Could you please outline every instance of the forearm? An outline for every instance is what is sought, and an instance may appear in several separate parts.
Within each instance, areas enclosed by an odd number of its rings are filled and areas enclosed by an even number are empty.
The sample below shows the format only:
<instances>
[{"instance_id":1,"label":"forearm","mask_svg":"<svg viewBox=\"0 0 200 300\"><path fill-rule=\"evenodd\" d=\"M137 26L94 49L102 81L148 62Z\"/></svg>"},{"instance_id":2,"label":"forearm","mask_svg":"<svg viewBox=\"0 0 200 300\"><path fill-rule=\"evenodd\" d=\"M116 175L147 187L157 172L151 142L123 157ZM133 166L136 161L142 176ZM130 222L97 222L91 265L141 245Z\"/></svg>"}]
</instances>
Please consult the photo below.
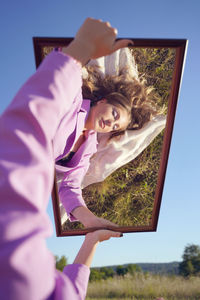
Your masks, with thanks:
<instances>
[{"instance_id":1,"label":"forearm","mask_svg":"<svg viewBox=\"0 0 200 300\"><path fill-rule=\"evenodd\" d=\"M94 234L92 233L88 233L86 236L84 241L74 261L74 264L83 264L89 267L91 266L92 260L94 256L96 249L97 246L99 242L96 238Z\"/></svg>"},{"instance_id":2,"label":"forearm","mask_svg":"<svg viewBox=\"0 0 200 300\"><path fill-rule=\"evenodd\" d=\"M110 221L96 216L86 207L83 206L77 207L70 213L78 220L87 228L93 227L93 229L103 229L116 230L116 229L118 226Z\"/></svg>"},{"instance_id":3,"label":"forearm","mask_svg":"<svg viewBox=\"0 0 200 300\"><path fill-rule=\"evenodd\" d=\"M108 240L112 237L122 237L123 235L122 233L108 230L96 230L98 231L91 232L87 234L81 248L74 261L74 264L83 264L89 267L90 267L96 248L98 244L98 243L103 241Z\"/></svg>"},{"instance_id":4,"label":"forearm","mask_svg":"<svg viewBox=\"0 0 200 300\"><path fill-rule=\"evenodd\" d=\"M78 44L80 43L75 40L73 40L69 45L68 47L64 47L62 48L62 52L72 57L79 63L83 66L89 61L91 57L90 52L90 48L87 47L89 46Z\"/></svg>"},{"instance_id":5,"label":"forearm","mask_svg":"<svg viewBox=\"0 0 200 300\"><path fill-rule=\"evenodd\" d=\"M86 207L82 206L78 207L76 207L71 213L74 217L82 223L86 228L94 226L93 225L93 223L97 217Z\"/></svg>"}]
</instances>

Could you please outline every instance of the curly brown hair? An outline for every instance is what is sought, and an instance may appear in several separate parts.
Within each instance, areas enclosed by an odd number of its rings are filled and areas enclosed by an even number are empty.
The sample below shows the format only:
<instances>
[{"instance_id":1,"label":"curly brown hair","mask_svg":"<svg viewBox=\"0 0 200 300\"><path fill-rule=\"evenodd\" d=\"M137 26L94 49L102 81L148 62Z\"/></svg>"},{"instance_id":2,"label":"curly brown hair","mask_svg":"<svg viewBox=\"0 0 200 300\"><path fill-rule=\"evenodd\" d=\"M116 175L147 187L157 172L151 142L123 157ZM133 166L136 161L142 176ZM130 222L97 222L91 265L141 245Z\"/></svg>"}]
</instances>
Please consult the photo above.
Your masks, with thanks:
<instances>
[{"instance_id":1,"label":"curly brown hair","mask_svg":"<svg viewBox=\"0 0 200 300\"><path fill-rule=\"evenodd\" d=\"M140 129L154 116L159 113L159 109L156 105L156 96L154 92L152 87L147 87L145 84L145 80L142 75L138 80L131 76L123 70L121 72L118 76L114 75L105 75L103 78L98 71L98 67L87 66L88 77L85 79L83 79L83 84L82 88L83 98L92 100L92 106L104 97L107 101L107 102L113 105L118 106L125 108L130 116L130 120L131 120L126 129L131 130L135 130ZM125 131L117 131L112 133L111 137L117 136L123 134Z\"/></svg>"}]
</instances>

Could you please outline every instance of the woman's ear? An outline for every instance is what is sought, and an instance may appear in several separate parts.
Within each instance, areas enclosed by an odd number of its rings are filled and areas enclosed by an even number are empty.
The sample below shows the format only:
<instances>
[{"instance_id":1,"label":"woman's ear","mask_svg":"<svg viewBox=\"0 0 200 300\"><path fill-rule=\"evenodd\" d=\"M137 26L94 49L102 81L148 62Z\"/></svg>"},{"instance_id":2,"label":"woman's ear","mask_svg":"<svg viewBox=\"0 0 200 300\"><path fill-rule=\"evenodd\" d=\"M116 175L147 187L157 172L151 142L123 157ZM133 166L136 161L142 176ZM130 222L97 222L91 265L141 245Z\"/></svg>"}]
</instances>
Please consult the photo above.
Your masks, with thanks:
<instances>
[{"instance_id":1,"label":"woman's ear","mask_svg":"<svg viewBox=\"0 0 200 300\"><path fill-rule=\"evenodd\" d=\"M104 98L103 98L97 102L97 104L102 103L106 103L108 101Z\"/></svg>"}]
</instances>

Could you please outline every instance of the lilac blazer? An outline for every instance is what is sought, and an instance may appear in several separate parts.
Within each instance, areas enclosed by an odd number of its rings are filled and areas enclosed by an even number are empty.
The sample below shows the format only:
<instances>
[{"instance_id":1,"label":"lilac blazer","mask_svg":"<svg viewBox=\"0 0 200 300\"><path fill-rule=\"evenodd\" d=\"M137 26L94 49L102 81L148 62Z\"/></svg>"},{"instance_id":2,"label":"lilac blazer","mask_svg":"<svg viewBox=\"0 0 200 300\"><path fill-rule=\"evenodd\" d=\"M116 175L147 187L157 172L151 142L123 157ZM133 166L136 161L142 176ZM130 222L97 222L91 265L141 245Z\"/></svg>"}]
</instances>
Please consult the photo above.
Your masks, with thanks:
<instances>
[{"instance_id":1,"label":"lilac blazer","mask_svg":"<svg viewBox=\"0 0 200 300\"><path fill-rule=\"evenodd\" d=\"M89 274L89 268L84 265L70 265L65 268L63 273L58 272L55 268L54 258L47 248L44 240L52 234L52 227L46 210L53 183L55 159L63 155L63 148L67 151L66 142L73 145L73 132L69 133L62 137L62 132L66 131L65 125L75 129L79 124L78 120L74 123L73 118L80 108L82 103L81 90L81 69L73 59L61 53L53 52L46 58L33 76L24 84L0 119L0 203L0 298L8 300L14 300L68 299L72 300L85 298Z\"/></svg>"},{"instance_id":2,"label":"lilac blazer","mask_svg":"<svg viewBox=\"0 0 200 300\"><path fill-rule=\"evenodd\" d=\"M59 189L59 198L66 210L71 221L76 220L74 216L70 215L72 210L79 206L86 206L84 201L82 197L81 184L84 176L88 169L89 165L89 160L92 155L97 151L97 135L95 131L91 130L87 133L86 139L77 151L69 162L65 163L65 166L61 166L56 164L56 176L58 184ZM79 137L83 130L87 115L90 109L90 100L84 100L78 99L72 107L71 112L70 110L71 115L69 119L68 114L62 121L59 127L58 133L55 138L54 144L58 149L59 143L64 138L67 142L63 152L60 148L62 154L57 157L56 161L62 158L69 152L73 145ZM82 103L81 108L80 105L81 101Z\"/></svg>"}]
</instances>

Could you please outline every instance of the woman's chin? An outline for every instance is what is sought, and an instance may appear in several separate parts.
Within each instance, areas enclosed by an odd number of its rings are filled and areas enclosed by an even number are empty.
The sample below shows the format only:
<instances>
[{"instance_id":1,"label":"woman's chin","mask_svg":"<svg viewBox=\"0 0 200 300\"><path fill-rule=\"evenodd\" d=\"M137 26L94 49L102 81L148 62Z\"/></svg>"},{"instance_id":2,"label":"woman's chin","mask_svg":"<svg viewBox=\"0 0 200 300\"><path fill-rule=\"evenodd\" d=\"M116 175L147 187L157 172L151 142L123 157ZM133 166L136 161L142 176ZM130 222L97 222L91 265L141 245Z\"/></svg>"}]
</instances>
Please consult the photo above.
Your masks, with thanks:
<instances>
[{"instance_id":1,"label":"woman's chin","mask_svg":"<svg viewBox=\"0 0 200 300\"><path fill-rule=\"evenodd\" d=\"M98 133L105 133L103 132L105 131L100 128L99 128L95 131Z\"/></svg>"},{"instance_id":2,"label":"woman's chin","mask_svg":"<svg viewBox=\"0 0 200 300\"><path fill-rule=\"evenodd\" d=\"M96 132L99 133L105 133L105 130L99 126L96 126L95 129Z\"/></svg>"},{"instance_id":3,"label":"woman's chin","mask_svg":"<svg viewBox=\"0 0 200 300\"><path fill-rule=\"evenodd\" d=\"M101 133L109 133L111 131L104 130L106 129L98 128L96 131L96 132Z\"/></svg>"}]
</instances>

